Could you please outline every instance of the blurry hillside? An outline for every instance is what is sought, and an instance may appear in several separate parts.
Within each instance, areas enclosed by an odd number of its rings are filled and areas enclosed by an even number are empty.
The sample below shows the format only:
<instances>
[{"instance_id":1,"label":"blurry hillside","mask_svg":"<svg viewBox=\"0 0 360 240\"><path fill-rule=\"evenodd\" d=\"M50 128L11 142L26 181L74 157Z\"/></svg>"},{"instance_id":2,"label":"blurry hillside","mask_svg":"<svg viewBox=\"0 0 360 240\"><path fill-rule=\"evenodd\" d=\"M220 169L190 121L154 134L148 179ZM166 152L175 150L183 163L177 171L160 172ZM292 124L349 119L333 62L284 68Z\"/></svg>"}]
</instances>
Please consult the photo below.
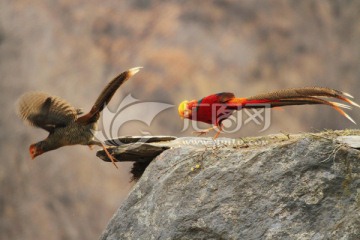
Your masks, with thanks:
<instances>
[{"instance_id":1,"label":"blurry hillside","mask_svg":"<svg viewBox=\"0 0 360 240\"><path fill-rule=\"evenodd\" d=\"M148 1L144 0L124 1L106 0L102 1L68 0L0 0L0 98L2 111L0 121L0 149L2 158L0 162L0 239L7 239L62 239L93 239L98 236L131 187L128 174L130 164L121 164L121 170L117 171L111 164L103 163L86 147L79 146L63 148L46 154L33 161L29 160L28 149L30 144L45 137L44 130L27 127L15 116L14 103L22 93L32 90L39 90L63 97L76 106L88 110L105 84L118 73L131 67L143 66L142 71L122 87L110 105L114 108L129 93L141 100L162 102L176 104L185 99L197 99L216 92L231 91L240 96L246 96L281 88L308 86L326 86L350 92L360 101L360 27L360 1L299 1L295 0L251 1L246 0L180 1ZM304 106L273 112L271 129L259 134L257 126L247 126L238 133L229 137L265 134L282 131L295 133L301 131L326 128L341 129L354 126L336 112L326 107ZM139 122L126 124L120 131L121 135L131 134L138 135L140 130L158 134L183 136L191 134L191 129L181 134L182 124L174 107L160 114L149 127ZM351 113L354 119L360 123L360 115L358 110Z\"/></svg>"}]
</instances>

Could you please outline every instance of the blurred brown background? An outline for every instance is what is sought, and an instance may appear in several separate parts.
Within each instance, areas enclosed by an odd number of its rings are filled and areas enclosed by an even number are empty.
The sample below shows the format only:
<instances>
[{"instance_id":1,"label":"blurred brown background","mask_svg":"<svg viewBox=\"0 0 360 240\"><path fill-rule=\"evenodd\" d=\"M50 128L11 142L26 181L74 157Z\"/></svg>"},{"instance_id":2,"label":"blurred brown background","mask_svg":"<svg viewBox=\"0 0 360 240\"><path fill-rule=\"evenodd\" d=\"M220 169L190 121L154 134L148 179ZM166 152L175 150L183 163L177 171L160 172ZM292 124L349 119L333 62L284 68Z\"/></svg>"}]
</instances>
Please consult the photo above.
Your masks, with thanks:
<instances>
[{"instance_id":1,"label":"blurred brown background","mask_svg":"<svg viewBox=\"0 0 360 240\"><path fill-rule=\"evenodd\" d=\"M130 190L132 185L128 174L131 164L120 164L122 170L118 171L110 164L101 162L95 155L96 151L82 146L67 147L44 154L34 161L30 161L28 150L29 145L45 137L46 131L25 126L16 116L14 104L20 95L29 90L41 90L65 98L75 106L89 110L104 85L118 73L131 67L144 66L141 72L123 86L111 103L114 108L128 92L140 100L157 101L176 104L185 99L197 99L210 94L223 91L232 91L239 96L247 96L275 89L306 86L326 86L350 92L360 101L360 1L325 0L321 1L276 0L270 1L242 0L180 1L137 0L127 1L105 0L101 1L69 0L0 0L0 70L1 88L0 149L1 153L0 170L0 239L96 239ZM357 127L329 108L320 106L301 106L273 112L271 129L261 133L250 125L231 137L275 133L282 131L294 133L319 129L340 129ZM138 122L129 124L121 129L120 134L140 135L140 130L158 134L183 136L192 134L190 130L181 134L182 124L175 107L158 115L150 127ZM360 122L359 109L350 113L356 121Z\"/></svg>"}]
</instances>

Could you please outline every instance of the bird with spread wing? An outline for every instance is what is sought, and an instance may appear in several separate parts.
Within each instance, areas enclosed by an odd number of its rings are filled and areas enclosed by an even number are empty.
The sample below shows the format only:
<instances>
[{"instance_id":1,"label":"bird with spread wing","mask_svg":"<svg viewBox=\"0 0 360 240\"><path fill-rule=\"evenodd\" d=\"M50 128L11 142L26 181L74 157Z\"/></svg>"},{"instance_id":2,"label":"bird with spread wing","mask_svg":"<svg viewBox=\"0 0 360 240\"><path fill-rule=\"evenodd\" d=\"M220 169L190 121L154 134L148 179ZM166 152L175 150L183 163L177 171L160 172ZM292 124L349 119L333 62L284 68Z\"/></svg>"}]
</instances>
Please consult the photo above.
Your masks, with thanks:
<instances>
[{"instance_id":1,"label":"bird with spread wing","mask_svg":"<svg viewBox=\"0 0 360 240\"><path fill-rule=\"evenodd\" d=\"M356 122L340 108L351 109L351 106L337 102L329 101L323 98L334 98L345 102L356 107L360 107L358 104L348 98L353 98L350 94L333 89L318 87L307 87L302 88L286 89L267 93L245 98L238 98L232 93L226 92L210 95L199 100L185 101L181 102L178 108L178 112L181 118L185 118L196 121L212 124L213 127L199 132L197 133L204 134L212 130L218 131L217 132L213 139L217 138L222 130L222 121L230 117L233 111L240 110L244 108L251 108L278 107L295 105L316 104L328 105L337 111L352 122Z\"/></svg>"},{"instance_id":2,"label":"bird with spread wing","mask_svg":"<svg viewBox=\"0 0 360 240\"><path fill-rule=\"evenodd\" d=\"M61 98L40 92L29 92L20 97L18 104L18 113L21 118L32 125L43 129L49 132L48 137L42 141L32 144L29 149L30 153L32 159L46 152L57 149L64 146L73 145L87 145L90 147L97 145L103 147L108 156L116 167L115 161L108 151L103 143L94 139L93 133L97 128L97 122L100 117L100 113L113 96L117 89L125 82L139 71L140 67L127 70L116 77L104 88L91 109L87 114L80 116L82 111L74 107Z\"/></svg>"}]
</instances>

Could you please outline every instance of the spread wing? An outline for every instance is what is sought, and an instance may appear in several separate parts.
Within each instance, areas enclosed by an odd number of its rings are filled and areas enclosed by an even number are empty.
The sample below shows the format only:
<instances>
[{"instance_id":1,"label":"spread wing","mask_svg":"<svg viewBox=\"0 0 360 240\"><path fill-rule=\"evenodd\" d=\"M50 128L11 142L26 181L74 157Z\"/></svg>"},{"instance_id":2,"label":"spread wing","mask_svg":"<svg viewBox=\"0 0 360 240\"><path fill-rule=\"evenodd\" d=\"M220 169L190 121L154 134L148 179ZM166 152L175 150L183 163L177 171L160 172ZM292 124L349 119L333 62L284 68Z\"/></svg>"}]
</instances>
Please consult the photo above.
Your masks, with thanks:
<instances>
[{"instance_id":1,"label":"spread wing","mask_svg":"<svg viewBox=\"0 0 360 240\"><path fill-rule=\"evenodd\" d=\"M64 100L58 97L52 96L48 94L39 92L32 92L22 95L18 101L18 113L21 118L36 127L42 128L50 132L52 132L55 128L60 127L64 127L77 119L77 115L81 113L80 110L75 108L68 103Z\"/></svg>"}]
</instances>

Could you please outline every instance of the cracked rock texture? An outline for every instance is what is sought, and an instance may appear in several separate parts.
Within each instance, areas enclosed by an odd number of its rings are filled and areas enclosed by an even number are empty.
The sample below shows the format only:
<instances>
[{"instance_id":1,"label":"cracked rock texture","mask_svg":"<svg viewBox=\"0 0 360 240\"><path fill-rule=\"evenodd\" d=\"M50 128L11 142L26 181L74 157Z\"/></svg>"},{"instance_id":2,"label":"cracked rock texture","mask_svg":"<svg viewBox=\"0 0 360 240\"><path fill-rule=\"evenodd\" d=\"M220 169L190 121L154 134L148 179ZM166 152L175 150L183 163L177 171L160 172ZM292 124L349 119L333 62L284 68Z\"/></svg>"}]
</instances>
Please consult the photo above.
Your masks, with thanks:
<instances>
[{"instance_id":1,"label":"cracked rock texture","mask_svg":"<svg viewBox=\"0 0 360 240\"><path fill-rule=\"evenodd\" d=\"M286 137L275 136L266 138L253 139L247 143L238 143L228 139L221 139L215 144L210 138L182 138L175 140L177 144L157 157L149 166L126 200L114 215L100 239L104 240L125 239L302 239L360 239L360 151L335 140L343 132L318 135L309 134Z\"/></svg>"}]
</instances>

